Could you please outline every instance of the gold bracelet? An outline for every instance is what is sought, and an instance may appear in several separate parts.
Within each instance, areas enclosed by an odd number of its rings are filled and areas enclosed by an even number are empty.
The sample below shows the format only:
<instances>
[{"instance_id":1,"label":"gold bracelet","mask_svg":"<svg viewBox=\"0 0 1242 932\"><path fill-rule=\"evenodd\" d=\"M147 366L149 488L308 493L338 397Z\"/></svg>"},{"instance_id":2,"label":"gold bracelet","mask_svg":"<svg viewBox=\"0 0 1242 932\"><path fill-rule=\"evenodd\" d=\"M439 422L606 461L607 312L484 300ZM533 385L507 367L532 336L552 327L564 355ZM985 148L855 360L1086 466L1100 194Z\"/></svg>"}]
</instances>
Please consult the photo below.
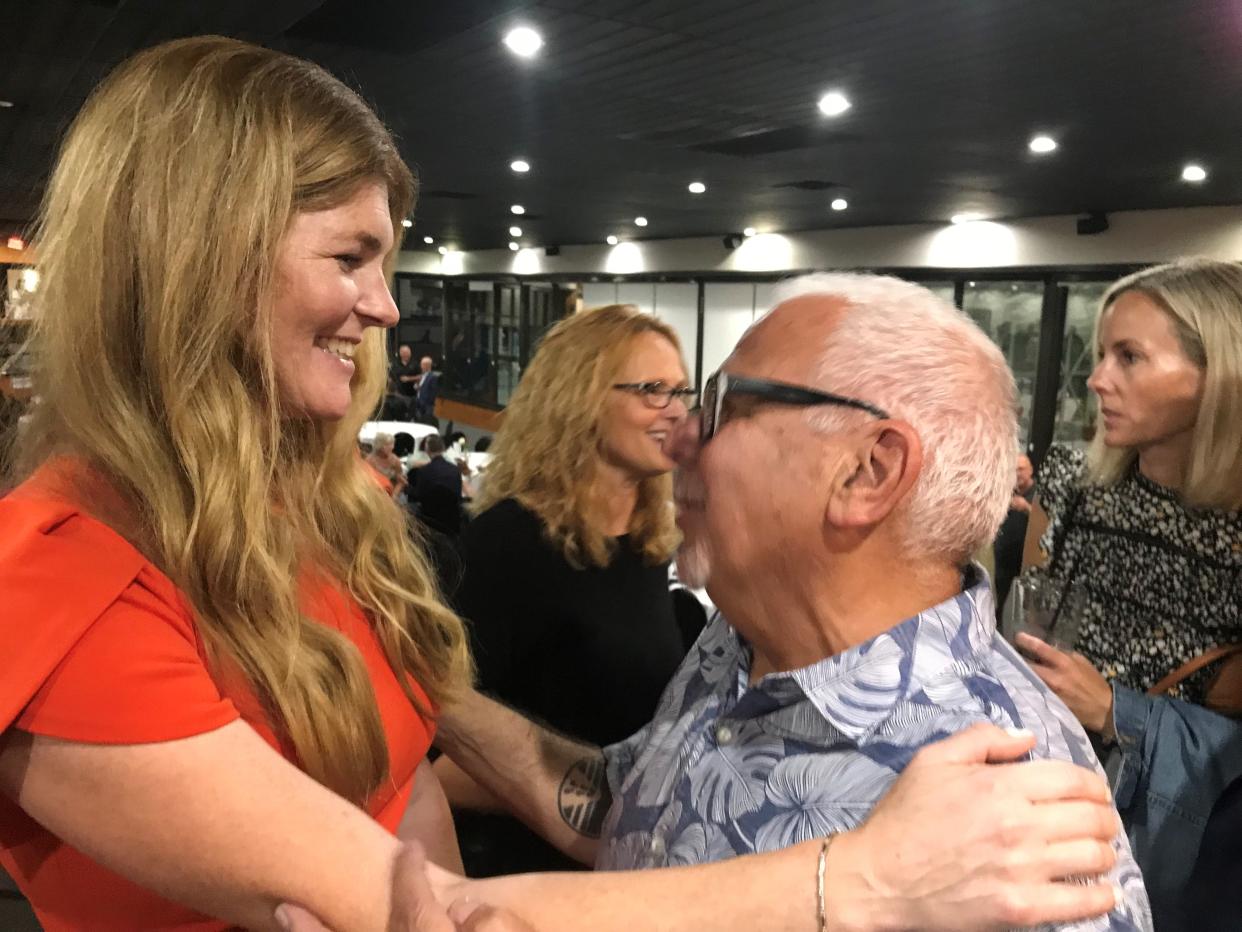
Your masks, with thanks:
<instances>
[{"instance_id":1,"label":"gold bracelet","mask_svg":"<svg viewBox=\"0 0 1242 932\"><path fill-rule=\"evenodd\" d=\"M825 838L822 843L817 862L817 912L818 932L827 932L828 928L827 919L827 910L825 890L825 879L827 855L831 845L837 836L833 834Z\"/></svg>"}]
</instances>

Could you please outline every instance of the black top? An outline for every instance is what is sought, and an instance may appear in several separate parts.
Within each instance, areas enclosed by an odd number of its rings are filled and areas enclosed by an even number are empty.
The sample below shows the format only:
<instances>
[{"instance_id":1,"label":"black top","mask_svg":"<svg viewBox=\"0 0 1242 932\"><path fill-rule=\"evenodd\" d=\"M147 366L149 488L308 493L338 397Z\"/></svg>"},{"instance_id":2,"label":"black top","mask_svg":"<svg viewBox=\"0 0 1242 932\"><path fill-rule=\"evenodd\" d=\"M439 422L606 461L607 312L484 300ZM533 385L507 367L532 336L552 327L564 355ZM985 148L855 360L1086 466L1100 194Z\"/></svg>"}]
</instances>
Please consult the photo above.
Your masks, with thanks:
<instances>
[{"instance_id":1,"label":"black top","mask_svg":"<svg viewBox=\"0 0 1242 932\"><path fill-rule=\"evenodd\" d=\"M418 507L416 512L426 525L450 537L456 537L461 527L462 475L459 467L436 454L426 465L409 470L407 477L407 502Z\"/></svg>"},{"instance_id":2,"label":"black top","mask_svg":"<svg viewBox=\"0 0 1242 932\"><path fill-rule=\"evenodd\" d=\"M416 397L417 387L417 382L400 382L401 376L422 376L421 361L411 359L411 363L403 364L399 359L391 364L389 372L390 378L397 382L398 392L403 396L411 398Z\"/></svg>"},{"instance_id":3,"label":"black top","mask_svg":"<svg viewBox=\"0 0 1242 932\"><path fill-rule=\"evenodd\" d=\"M514 500L504 500L468 523L462 537L464 571L456 606L469 624L481 689L558 730L601 746L624 740L652 720L661 693L686 653L668 585L668 562L651 565L621 537L608 567L575 569L544 536L542 522ZM511 820L465 816L457 820L468 871L472 876L564 866L569 862Z\"/></svg>"},{"instance_id":4,"label":"black top","mask_svg":"<svg viewBox=\"0 0 1242 932\"><path fill-rule=\"evenodd\" d=\"M652 719L659 697L685 654L668 585L668 562L651 565L629 546L628 537L618 538L616 552L608 567L575 569L544 535L542 522L514 500L505 500L476 517L463 532L464 576L457 600L460 612L470 623L481 689L568 734L602 746L628 738Z\"/></svg>"},{"instance_id":5,"label":"black top","mask_svg":"<svg viewBox=\"0 0 1242 932\"><path fill-rule=\"evenodd\" d=\"M1039 473L1038 497L1051 522L1041 543L1050 556L1048 574L1064 584L1082 586L1086 596L1077 649L1108 679L1143 692L1173 670L1215 646L1242 642L1242 512L1189 509L1176 494L1141 475L1135 466L1120 482L1108 488L1088 484L1084 453L1056 445L1050 449ZM1168 695L1202 705L1205 688L1220 667L1218 661L1171 689Z\"/></svg>"}]
</instances>

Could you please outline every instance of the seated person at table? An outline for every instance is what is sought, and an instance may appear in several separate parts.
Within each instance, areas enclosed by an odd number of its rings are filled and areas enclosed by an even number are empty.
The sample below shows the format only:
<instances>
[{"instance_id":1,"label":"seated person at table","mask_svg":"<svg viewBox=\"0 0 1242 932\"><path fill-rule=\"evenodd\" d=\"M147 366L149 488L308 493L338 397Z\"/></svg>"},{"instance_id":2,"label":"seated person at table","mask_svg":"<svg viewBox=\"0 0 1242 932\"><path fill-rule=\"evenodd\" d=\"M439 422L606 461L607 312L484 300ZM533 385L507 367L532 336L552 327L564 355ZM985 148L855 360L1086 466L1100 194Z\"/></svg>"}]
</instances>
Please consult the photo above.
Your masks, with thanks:
<instances>
[{"instance_id":1,"label":"seated person at table","mask_svg":"<svg viewBox=\"0 0 1242 932\"><path fill-rule=\"evenodd\" d=\"M460 532L462 497L462 473L459 466L446 460L444 456L444 440L438 435L429 435L424 442L424 450L430 458L426 464L410 470L408 474L407 501L420 519L429 527L453 538Z\"/></svg>"}]
</instances>

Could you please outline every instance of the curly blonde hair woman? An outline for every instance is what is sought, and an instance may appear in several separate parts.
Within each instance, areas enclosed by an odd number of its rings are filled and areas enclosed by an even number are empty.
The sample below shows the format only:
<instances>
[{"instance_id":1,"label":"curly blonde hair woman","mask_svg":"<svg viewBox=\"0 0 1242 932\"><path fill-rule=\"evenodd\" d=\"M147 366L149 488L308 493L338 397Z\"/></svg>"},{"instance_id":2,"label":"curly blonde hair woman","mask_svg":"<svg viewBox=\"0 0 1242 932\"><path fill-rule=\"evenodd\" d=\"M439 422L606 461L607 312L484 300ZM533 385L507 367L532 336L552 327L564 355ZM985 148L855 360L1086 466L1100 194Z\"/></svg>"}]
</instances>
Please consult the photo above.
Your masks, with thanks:
<instances>
[{"instance_id":1,"label":"curly blonde hair woman","mask_svg":"<svg viewBox=\"0 0 1242 932\"><path fill-rule=\"evenodd\" d=\"M433 733L432 712L469 685L471 666L461 623L444 605L399 512L359 463L355 437L385 386L382 332L397 318L386 280L415 188L388 132L357 95L313 64L236 41L207 37L173 42L142 52L117 69L89 99L67 136L46 195L39 240L42 280L35 336L39 395L0 518L9 548L0 559L0 631L6 657L0 725L7 733L1 783L39 823L17 833L32 839L0 853L51 929L116 927L106 915L121 910L125 927L209 928L199 910L248 926L269 922L270 911L248 898L245 864L225 856L237 828L275 832L292 849L314 820L331 821L348 799L393 831L409 799L426 797L413 780ZM322 858L289 884L339 883L339 867ZM244 801L271 802L269 824L248 824ZM347 929L361 907L347 896L330 910ZM172 806L202 812L198 819L165 820ZM155 856L170 835L181 843L176 858ZM427 840L454 863L451 837ZM13 825L20 813L0 808L0 825ZM443 813L434 797L423 809Z\"/></svg>"},{"instance_id":2,"label":"curly blonde hair woman","mask_svg":"<svg viewBox=\"0 0 1242 932\"><path fill-rule=\"evenodd\" d=\"M651 720L659 695L687 649L668 587L668 563L678 539L671 503L671 461L663 448L673 426L685 416L689 389L676 334L664 322L631 306L617 305L577 313L556 324L540 345L505 412L476 514L463 536L463 572L457 607L470 622L482 687L570 733L605 745L623 738ZM480 875L571 866L568 861L512 820L461 812L457 824L469 870ZM447 762L438 765L451 799L465 806L471 802L471 785Z\"/></svg>"}]
</instances>

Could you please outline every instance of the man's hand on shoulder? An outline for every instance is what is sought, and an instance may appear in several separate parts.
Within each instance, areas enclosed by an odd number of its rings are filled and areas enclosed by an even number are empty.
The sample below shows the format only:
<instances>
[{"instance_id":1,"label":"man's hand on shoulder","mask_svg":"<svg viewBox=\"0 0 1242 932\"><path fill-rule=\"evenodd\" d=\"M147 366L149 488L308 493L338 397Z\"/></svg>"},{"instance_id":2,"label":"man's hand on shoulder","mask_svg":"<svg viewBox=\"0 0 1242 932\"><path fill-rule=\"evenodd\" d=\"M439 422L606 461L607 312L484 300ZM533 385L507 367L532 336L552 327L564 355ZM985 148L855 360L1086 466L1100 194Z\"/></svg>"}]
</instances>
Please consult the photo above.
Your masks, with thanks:
<instances>
[{"instance_id":1,"label":"man's hand on shoulder","mask_svg":"<svg viewBox=\"0 0 1242 932\"><path fill-rule=\"evenodd\" d=\"M842 929L924 928L928 929L987 930L1079 920L1107 913L1117 905L1114 890L1109 882L1081 883L1061 881L1066 877L1103 877L1117 859L1111 842L1121 828L1104 780L1091 771L1064 761L1009 762L1020 760L1035 744L1029 732L1008 732L990 725L979 725L921 750L859 829L841 836L829 851L826 894Z\"/></svg>"}]
</instances>

